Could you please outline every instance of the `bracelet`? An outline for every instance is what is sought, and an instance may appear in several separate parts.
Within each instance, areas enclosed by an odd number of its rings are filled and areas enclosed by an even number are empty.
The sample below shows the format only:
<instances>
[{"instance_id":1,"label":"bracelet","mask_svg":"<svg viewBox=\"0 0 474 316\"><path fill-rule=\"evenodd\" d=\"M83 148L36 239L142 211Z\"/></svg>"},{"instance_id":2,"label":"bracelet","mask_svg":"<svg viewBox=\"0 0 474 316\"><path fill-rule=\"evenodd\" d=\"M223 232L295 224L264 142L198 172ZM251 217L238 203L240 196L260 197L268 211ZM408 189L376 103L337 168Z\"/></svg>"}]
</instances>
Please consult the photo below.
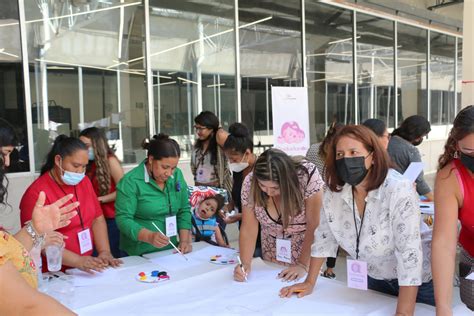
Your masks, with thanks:
<instances>
[{"instance_id":1,"label":"bracelet","mask_svg":"<svg viewBox=\"0 0 474 316\"><path fill-rule=\"evenodd\" d=\"M36 247L42 243L44 239L44 235L40 235L35 229L32 224L31 220L25 223L25 229L31 238L33 242L33 247Z\"/></svg>"},{"instance_id":2,"label":"bracelet","mask_svg":"<svg viewBox=\"0 0 474 316\"><path fill-rule=\"evenodd\" d=\"M301 267L306 271L304 272L308 272L308 267L305 265L299 262L296 262L296 265Z\"/></svg>"}]
</instances>

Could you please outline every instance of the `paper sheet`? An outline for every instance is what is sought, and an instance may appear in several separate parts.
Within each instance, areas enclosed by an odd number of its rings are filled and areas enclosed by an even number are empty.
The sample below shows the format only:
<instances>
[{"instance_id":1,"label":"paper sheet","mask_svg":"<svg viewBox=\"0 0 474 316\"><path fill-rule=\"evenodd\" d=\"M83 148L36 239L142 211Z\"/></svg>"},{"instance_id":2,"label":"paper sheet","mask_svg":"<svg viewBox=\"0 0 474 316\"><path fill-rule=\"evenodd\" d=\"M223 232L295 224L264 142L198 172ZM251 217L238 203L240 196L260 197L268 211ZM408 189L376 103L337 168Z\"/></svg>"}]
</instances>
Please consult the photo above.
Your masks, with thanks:
<instances>
[{"instance_id":1,"label":"paper sheet","mask_svg":"<svg viewBox=\"0 0 474 316\"><path fill-rule=\"evenodd\" d=\"M90 274L76 269L68 270L67 274L73 277L74 286L77 287L88 286L102 284L109 284L114 283L118 276L118 270L113 268L109 268L101 272L94 272L94 274Z\"/></svg>"},{"instance_id":2,"label":"paper sheet","mask_svg":"<svg viewBox=\"0 0 474 316\"><path fill-rule=\"evenodd\" d=\"M188 260L184 259L182 255L177 253L178 254L172 254L165 256L157 257L149 260L152 262L157 264L161 267L168 271L178 271L183 269L187 269L189 268L203 263L198 261L186 254Z\"/></svg>"},{"instance_id":3,"label":"paper sheet","mask_svg":"<svg viewBox=\"0 0 474 316\"><path fill-rule=\"evenodd\" d=\"M408 167L404 173L403 176L410 180L411 182L415 182L415 181L419 175L423 170L424 164L423 162L412 162Z\"/></svg>"},{"instance_id":4,"label":"paper sheet","mask_svg":"<svg viewBox=\"0 0 474 316\"><path fill-rule=\"evenodd\" d=\"M466 279L470 280L474 280L474 272L470 273L467 277L466 275Z\"/></svg>"},{"instance_id":5,"label":"paper sheet","mask_svg":"<svg viewBox=\"0 0 474 316\"><path fill-rule=\"evenodd\" d=\"M249 282L239 282L233 281L232 270L231 266L175 282L170 282L144 292L137 293L80 309L75 311L82 315L100 315L104 314L125 315L154 315L159 314L182 315L186 314L239 315L286 315L290 314L323 315L349 315L354 316L363 315L382 316L395 313L397 298L379 294L371 291L362 292L358 290L349 289L340 282L322 278L318 279L317 287L312 294L303 298L293 297L286 300L279 297L279 290L283 287L289 285L276 278L276 274L280 271L281 267L269 266L257 258L252 265L252 272L249 278ZM415 312L417 316L433 315L435 309L418 305Z\"/></svg>"}]
</instances>

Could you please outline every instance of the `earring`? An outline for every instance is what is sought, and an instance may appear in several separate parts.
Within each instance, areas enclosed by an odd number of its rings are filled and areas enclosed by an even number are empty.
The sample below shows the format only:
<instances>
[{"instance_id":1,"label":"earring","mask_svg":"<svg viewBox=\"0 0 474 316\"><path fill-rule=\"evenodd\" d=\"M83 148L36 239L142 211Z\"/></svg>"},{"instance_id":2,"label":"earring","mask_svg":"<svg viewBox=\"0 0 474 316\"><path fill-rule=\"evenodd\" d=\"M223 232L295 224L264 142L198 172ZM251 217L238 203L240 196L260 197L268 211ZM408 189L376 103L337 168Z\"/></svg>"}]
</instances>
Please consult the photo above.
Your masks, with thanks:
<instances>
[{"instance_id":1,"label":"earring","mask_svg":"<svg viewBox=\"0 0 474 316\"><path fill-rule=\"evenodd\" d=\"M458 151L455 151L453 155L454 160L455 159L458 159L459 157Z\"/></svg>"}]
</instances>

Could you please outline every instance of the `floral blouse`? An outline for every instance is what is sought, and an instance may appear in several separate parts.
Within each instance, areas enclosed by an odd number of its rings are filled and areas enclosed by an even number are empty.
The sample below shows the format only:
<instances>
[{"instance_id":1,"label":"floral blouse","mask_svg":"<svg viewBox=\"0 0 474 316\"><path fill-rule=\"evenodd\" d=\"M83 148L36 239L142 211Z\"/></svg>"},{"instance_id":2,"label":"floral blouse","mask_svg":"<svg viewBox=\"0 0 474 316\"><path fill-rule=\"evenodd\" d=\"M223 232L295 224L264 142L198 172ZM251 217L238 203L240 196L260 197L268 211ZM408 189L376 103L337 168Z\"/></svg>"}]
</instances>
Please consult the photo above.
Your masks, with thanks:
<instances>
[{"instance_id":1,"label":"floral blouse","mask_svg":"<svg viewBox=\"0 0 474 316\"><path fill-rule=\"evenodd\" d=\"M305 206L303 203L303 208L299 214L290 220L288 228L284 231L282 224L277 222L270 217L265 207L258 206L254 207L255 215L261 226L261 238L262 256L264 260L276 262L280 264L285 264L276 260L276 238L282 238L291 239L292 264L295 264L301 253L306 229L306 217ZM305 200L309 198L314 194L322 189L323 182L315 165L308 162L303 162L304 167L308 169L308 174L302 171L299 172L299 181L301 191ZM253 201L251 201L250 190L253 173L249 173L246 177L242 186L241 198L243 207L248 206L253 207Z\"/></svg>"},{"instance_id":2,"label":"floral blouse","mask_svg":"<svg viewBox=\"0 0 474 316\"><path fill-rule=\"evenodd\" d=\"M34 288L37 288L37 273L35 265L33 260L30 256L28 252L21 243L8 233L4 231L0 231L0 265L4 265L7 261L11 261L12 263L28 284Z\"/></svg>"},{"instance_id":3,"label":"floral blouse","mask_svg":"<svg viewBox=\"0 0 474 316\"><path fill-rule=\"evenodd\" d=\"M399 286L416 286L431 280L431 269L424 269L423 261L422 242L420 234L420 220L419 199L411 182L394 170L389 170L387 177L379 188L369 192L366 198L366 207L362 229L360 228L361 220L355 204L355 212L357 227L360 231L359 260L367 262L368 275L375 279L398 279ZM312 246L312 257L335 257L339 245L352 257L356 258L356 232L354 220L352 190L350 185L346 184L340 192L325 191L319 227L315 231L315 240Z\"/></svg>"}]
</instances>

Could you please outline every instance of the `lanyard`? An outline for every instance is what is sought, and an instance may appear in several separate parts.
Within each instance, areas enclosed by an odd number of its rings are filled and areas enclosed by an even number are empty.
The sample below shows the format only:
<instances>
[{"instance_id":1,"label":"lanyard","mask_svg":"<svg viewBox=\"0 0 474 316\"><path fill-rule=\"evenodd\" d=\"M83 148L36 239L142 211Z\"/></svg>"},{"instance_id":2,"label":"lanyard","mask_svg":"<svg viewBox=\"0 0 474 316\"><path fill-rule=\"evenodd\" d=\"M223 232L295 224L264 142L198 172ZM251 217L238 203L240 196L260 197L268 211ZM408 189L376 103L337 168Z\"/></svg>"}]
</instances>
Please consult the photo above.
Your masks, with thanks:
<instances>
[{"instance_id":1,"label":"lanyard","mask_svg":"<svg viewBox=\"0 0 474 316\"><path fill-rule=\"evenodd\" d=\"M277 223L281 225L282 225L282 220L281 222L282 216L282 215L277 206L273 197L271 197L273 203L276 211L277 211L278 216ZM285 239L285 231L283 228L283 239Z\"/></svg>"},{"instance_id":2,"label":"lanyard","mask_svg":"<svg viewBox=\"0 0 474 316\"><path fill-rule=\"evenodd\" d=\"M84 225L82 215L80 210L80 206L78 206L77 209L80 221L81 226L84 231ZM54 181L58 186L64 194L64 195L68 195L67 194L64 190L56 180L50 171L50 176L52 177ZM74 192L77 203L79 201L76 189L76 186L74 186ZM72 200L71 203L73 203Z\"/></svg>"},{"instance_id":3,"label":"lanyard","mask_svg":"<svg viewBox=\"0 0 474 316\"><path fill-rule=\"evenodd\" d=\"M169 216L172 216L172 208L171 204L170 193L166 185L165 189L167 190L168 203L169 207Z\"/></svg>"},{"instance_id":4,"label":"lanyard","mask_svg":"<svg viewBox=\"0 0 474 316\"><path fill-rule=\"evenodd\" d=\"M355 207L354 188L355 187L352 187L353 209L353 215L356 233L356 260L358 260L359 256L359 251L360 237L362 230L362 226L364 221L366 210L367 202L365 203L361 220L361 224L359 229L358 231L356 220Z\"/></svg>"}]
</instances>

